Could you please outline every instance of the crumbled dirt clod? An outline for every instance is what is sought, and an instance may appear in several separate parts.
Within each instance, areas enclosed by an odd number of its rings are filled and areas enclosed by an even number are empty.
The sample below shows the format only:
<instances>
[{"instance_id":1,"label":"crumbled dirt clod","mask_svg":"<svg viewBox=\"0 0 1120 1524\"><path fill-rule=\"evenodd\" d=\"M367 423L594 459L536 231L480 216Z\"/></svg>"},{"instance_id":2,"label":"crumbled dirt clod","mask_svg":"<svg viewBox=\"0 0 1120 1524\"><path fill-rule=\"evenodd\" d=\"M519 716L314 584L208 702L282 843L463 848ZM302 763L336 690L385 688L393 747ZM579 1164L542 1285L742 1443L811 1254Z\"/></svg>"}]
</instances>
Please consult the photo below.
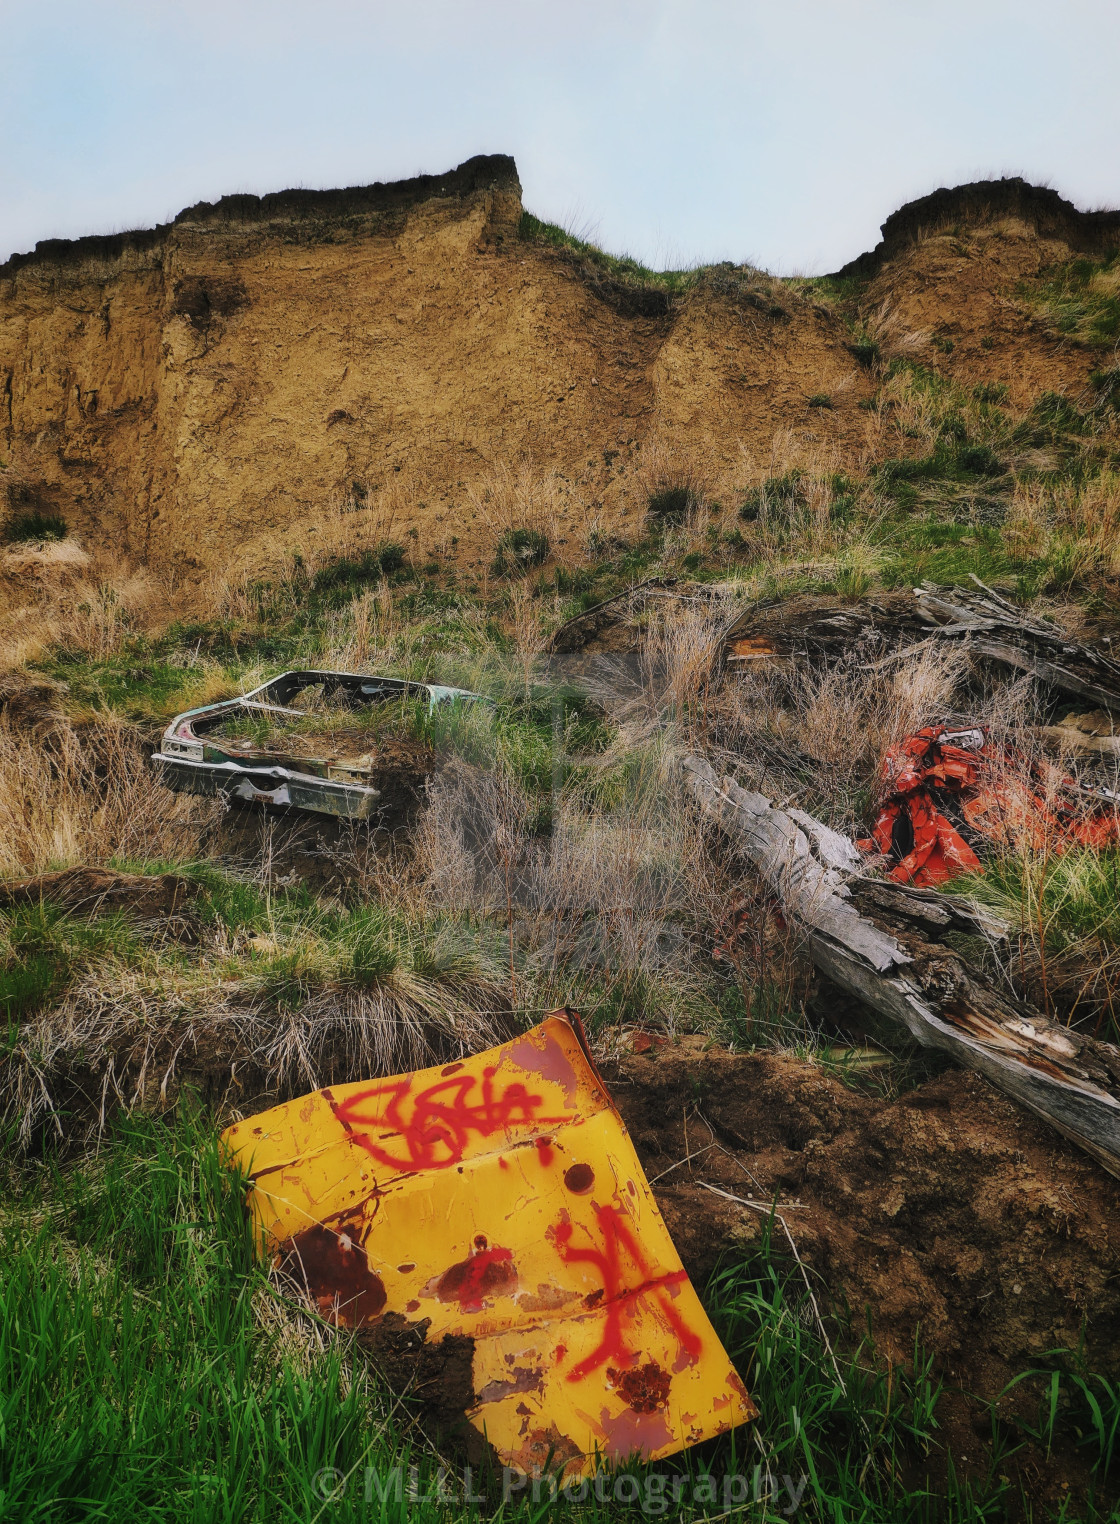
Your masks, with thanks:
<instances>
[{"instance_id":1,"label":"crumbled dirt clod","mask_svg":"<svg viewBox=\"0 0 1120 1524\"><path fill-rule=\"evenodd\" d=\"M187 877L172 873L143 875L96 867L76 867L67 869L0 883L0 909L43 902L55 903L72 912L95 913L118 911L143 918L174 914L199 893L200 885Z\"/></svg>"}]
</instances>

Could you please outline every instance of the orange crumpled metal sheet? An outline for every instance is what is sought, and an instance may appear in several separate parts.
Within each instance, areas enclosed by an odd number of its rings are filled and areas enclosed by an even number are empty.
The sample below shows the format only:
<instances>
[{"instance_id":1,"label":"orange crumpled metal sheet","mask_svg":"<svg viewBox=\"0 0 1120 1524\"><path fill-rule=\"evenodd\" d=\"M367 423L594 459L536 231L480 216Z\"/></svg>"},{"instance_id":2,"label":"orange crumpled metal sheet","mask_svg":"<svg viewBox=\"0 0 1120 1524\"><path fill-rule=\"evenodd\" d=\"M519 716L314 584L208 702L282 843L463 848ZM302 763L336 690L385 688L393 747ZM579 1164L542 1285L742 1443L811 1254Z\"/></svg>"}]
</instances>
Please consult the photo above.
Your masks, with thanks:
<instances>
[{"instance_id":1,"label":"orange crumpled metal sheet","mask_svg":"<svg viewBox=\"0 0 1120 1524\"><path fill-rule=\"evenodd\" d=\"M530 1475L548 1466L571 1477L635 1454L663 1457L750 1420L756 1411L687 1278L626 1131L587 1050L578 1016L563 1010L517 1039L468 1059L397 1077L324 1089L233 1125L223 1135L229 1157L251 1176L250 1204L267 1252L297 1274L326 1318L354 1327L396 1312L414 1321L429 1320L428 1339L455 1333L473 1338L473 1406L466 1415L506 1464Z\"/></svg>"},{"instance_id":2,"label":"orange crumpled metal sheet","mask_svg":"<svg viewBox=\"0 0 1120 1524\"><path fill-rule=\"evenodd\" d=\"M858 842L859 848L896 858L888 878L927 887L982 867L980 858L943 811L951 806L967 828L993 841L1061 852L1073 844L1101 848L1118 842L1118 816L1114 800L1097 800L1054 767L1025 758L1008 748L993 745L982 727L954 731L945 726L929 726L889 749L884 759L880 782L886 797L873 825L871 838Z\"/></svg>"}]
</instances>

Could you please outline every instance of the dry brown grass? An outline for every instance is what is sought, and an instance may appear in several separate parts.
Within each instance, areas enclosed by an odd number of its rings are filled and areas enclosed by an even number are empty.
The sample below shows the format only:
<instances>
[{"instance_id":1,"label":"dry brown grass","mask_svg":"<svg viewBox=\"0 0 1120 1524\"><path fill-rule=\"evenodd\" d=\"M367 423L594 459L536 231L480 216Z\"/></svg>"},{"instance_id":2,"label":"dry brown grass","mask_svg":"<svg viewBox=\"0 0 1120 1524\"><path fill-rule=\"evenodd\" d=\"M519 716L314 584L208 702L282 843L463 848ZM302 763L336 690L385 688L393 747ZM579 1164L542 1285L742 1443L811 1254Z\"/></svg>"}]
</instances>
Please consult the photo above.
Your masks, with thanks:
<instances>
[{"instance_id":1,"label":"dry brown grass","mask_svg":"<svg viewBox=\"0 0 1120 1524\"><path fill-rule=\"evenodd\" d=\"M928 330L912 328L895 308L894 303L888 298L875 309L864 316L864 326L867 333L879 344L882 355L886 358L917 359L927 353L931 343L931 334Z\"/></svg>"},{"instance_id":2,"label":"dry brown grass","mask_svg":"<svg viewBox=\"0 0 1120 1524\"><path fill-rule=\"evenodd\" d=\"M901 369L884 381L878 394L876 407L865 416L865 456L868 464L892 456L931 454L937 444L945 405L934 389L924 385L909 369Z\"/></svg>"},{"instance_id":3,"label":"dry brown grass","mask_svg":"<svg viewBox=\"0 0 1120 1524\"><path fill-rule=\"evenodd\" d=\"M882 649L853 650L828 667L752 665L735 686L725 694L722 709L725 740L762 792L788 791L788 775L774 764L796 760L800 776L812 775L810 808L825 808L830 823L841 830L855 827L873 789L887 749L922 726L954 717L959 686L969 667L966 649L930 646L898 663L883 654Z\"/></svg>"},{"instance_id":4,"label":"dry brown grass","mask_svg":"<svg viewBox=\"0 0 1120 1524\"><path fill-rule=\"evenodd\" d=\"M161 1110L174 1103L184 1084L204 1090L218 1111L257 1109L271 1100L349 1078L397 1073L478 1050L511 1035L506 991L488 972L465 967L449 976L402 969L368 990L328 983L299 1008L275 1002L265 969L231 977L212 964L185 972L180 961L153 957L137 968L112 959L91 962L59 1002L27 1019L0 1060L0 1112L25 1143L43 1126L77 1144L98 1135L117 1108Z\"/></svg>"},{"instance_id":5,"label":"dry brown grass","mask_svg":"<svg viewBox=\"0 0 1120 1524\"><path fill-rule=\"evenodd\" d=\"M692 1026L705 1006L707 934L730 883L711 857L707 841L682 789L675 730L656 726L638 702L634 718L615 746L559 785L552 801L550 831L538 834L539 806L502 762L486 769L454 761L430 788L429 806L418 826L415 861L422 899L432 908L464 908L502 931L514 951L510 974L517 1005L543 1009L559 999L578 1003L594 1016L604 1001L628 1020L635 1018L635 999L648 1016L672 1029Z\"/></svg>"},{"instance_id":6,"label":"dry brown grass","mask_svg":"<svg viewBox=\"0 0 1120 1524\"><path fill-rule=\"evenodd\" d=\"M487 476L467 487L466 495L471 515L485 526L491 539L491 551L501 536L516 528L526 528L544 533L553 549L558 545L563 522L572 505L566 485L554 469L542 469L528 456L514 463L502 459L494 464Z\"/></svg>"},{"instance_id":7,"label":"dry brown grass","mask_svg":"<svg viewBox=\"0 0 1120 1524\"><path fill-rule=\"evenodd\" d=\"M6 876L43 871L49 867L104 862L112 858L189 859L202 855L223 809L218 802L168 793L154 785L136 732L109 715L77 729L64 722L55 725L46 741L0 719L0 874Z\"/></svg>"},{"instance_id":8,"label":"dry brown grass","mask_svg":"<svg viewBox=\"0 0 1120 1524\"><path fill-rule=\"evenodd\" d=\"M91 557L74 538L41 546L17 545L0 553L0 671L12 670L36 659L53 647L99 660L117 653L130 635L160 628L169 620L165 587L150 570L104 550Z\"/></svg>"},{"instance_id":9,"label":"dry brown grass","mask_svg":"<svg viewBox=\"0 0 1120 1524\"><path fill-rule=\"evenodd\" d=\"M1095 571L1112 578L1120 576L1120 472L1109 469L1082 482L1071 481L1048 485L1017 482L1011 508L1003 528L1004 538L1012 555L1040 561L1055 556L1062 581L1067 583Z\"/></svg>"},{"instance_id":10,"label":"dry brown grass","mask_svg":"<svg viewBox=\"0 0 1120 1524\"><path fill-rule=\"evenodd\" d=\"M650 711L659 723L672 722L689 746L700 745L709 693L709 681L718 656L722 634L730 620L735 601L729 594L709 599L660 601L654 607L643 639L642 662Z\"/></svg>"}]
</instances>

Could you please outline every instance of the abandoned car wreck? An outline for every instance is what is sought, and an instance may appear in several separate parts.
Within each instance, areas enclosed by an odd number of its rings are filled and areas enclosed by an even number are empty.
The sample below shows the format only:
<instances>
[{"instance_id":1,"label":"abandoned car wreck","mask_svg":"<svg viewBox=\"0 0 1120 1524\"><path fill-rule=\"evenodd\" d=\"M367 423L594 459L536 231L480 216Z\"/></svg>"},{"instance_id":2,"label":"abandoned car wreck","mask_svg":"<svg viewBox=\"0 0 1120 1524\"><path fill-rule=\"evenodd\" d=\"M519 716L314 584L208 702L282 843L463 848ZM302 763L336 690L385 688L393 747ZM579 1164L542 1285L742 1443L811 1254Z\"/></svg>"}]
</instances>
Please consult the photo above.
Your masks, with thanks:
<instances>
[{"instance_id":1,"label":"abandoned car wreck","mask_svg":"<svg viewBox=\"0 0 1120 1524\"><path fill-rule=\"evenodd\" d=\"M417 700L433 709L440 705L477 701L480 696L466 690L387 677L308 670L284 672L246 694L179 714L169 724L151 763L160 782L173 790L265 805L286 806L359 820L369 818L382 794L370 781L373 757L354 748L369 736L361 724L363 713L395 701ZM305 722L302 729L284 725L285 721Z\"/></svg>"}]
</instances>

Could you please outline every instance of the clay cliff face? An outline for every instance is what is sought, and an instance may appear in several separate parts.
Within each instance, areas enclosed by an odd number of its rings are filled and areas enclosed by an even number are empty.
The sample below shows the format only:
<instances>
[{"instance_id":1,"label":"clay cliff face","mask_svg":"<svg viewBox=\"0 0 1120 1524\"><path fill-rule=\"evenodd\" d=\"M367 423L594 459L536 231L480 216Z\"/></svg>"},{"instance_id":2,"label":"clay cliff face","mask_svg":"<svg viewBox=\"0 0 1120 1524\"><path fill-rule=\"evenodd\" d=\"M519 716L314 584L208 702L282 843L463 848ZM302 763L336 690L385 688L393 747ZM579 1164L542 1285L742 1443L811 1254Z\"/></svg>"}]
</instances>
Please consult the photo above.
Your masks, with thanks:
<instances>
[{"instance_id":1,"label":"clay cliff face","mask_svg":"<svg viewBox=\"0 0 1120 1524\"><path fill-rule=\"evenodd\" d=\"M82 540L192 575L237 560L248 564L346 496L367 505L404 479L403 512L471 542L473 504L502 465L555 473L573 534L594 510L606 527L640 511L622 466L643 448L704 458L708 469L750 477L768 468L776 436L801 438L833 453L839 467L866 449L866 416L857 405L875 386L850 353L851 315L799 285L717 268L674 299L637 300L587 272L572 255L518 237L521 197L512 159L476 158L448 175L353 191L234 198L193 208L152 232L45 244L0 268L0 449L11 498L63 516ZM965 380L1005 381L1021 406L1041 390L1083 387L1092 360L1033 326L1012 298L1016 283L1069 254L1075 235L1017 205L969 239L896 228L864 273L860 309L896 335L953 334L952 354L937 361ZM834 407L811 409L808 399L824 392Z\"/></svg>"}]
</instances>

